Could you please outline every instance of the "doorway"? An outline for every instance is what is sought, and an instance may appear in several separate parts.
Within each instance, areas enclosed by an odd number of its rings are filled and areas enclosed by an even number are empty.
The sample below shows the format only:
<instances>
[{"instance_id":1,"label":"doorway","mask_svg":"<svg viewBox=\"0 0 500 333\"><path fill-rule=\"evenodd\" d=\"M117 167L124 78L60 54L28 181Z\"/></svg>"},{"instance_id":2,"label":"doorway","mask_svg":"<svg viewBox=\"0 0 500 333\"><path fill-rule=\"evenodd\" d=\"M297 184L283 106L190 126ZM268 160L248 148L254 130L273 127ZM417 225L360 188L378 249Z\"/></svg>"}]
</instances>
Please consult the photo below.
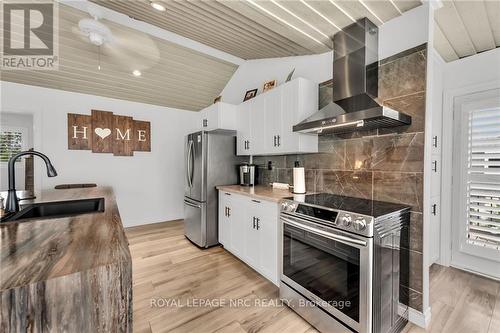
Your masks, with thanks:
<instances>
[{"instance_id":1,"label":"doorway","mask_svg":"<svg viewBox=\"0 0 500 333\"><path fill-rule=\"evenodd\" d=\"M451 243L451 265L500 280L500 89L492 89L455 98L453 120L453 159Z\"/></svg>"}]
</instances>

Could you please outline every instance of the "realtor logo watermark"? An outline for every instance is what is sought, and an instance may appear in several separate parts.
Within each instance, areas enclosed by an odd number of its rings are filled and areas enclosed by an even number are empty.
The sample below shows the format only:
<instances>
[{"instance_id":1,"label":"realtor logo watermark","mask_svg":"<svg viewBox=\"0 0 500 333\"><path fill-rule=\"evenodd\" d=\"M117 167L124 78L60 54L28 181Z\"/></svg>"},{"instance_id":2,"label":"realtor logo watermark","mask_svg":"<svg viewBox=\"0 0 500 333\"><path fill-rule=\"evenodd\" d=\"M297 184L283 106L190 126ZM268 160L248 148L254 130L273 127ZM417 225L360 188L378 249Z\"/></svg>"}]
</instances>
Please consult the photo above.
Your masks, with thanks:
<instances>
[{"instance_id":1,"label":"realtor logo watermark","mask_svg":"<svg viewBox=\"0 0 500 333\"><path fill-rule=\"evenodd\" d=\"M3 26L1 52L1 70L57 70L59 61L58 51L58 6L56 1L2 1L1 8L1 15L3 22Z\"/></svg>"}]
</instances>

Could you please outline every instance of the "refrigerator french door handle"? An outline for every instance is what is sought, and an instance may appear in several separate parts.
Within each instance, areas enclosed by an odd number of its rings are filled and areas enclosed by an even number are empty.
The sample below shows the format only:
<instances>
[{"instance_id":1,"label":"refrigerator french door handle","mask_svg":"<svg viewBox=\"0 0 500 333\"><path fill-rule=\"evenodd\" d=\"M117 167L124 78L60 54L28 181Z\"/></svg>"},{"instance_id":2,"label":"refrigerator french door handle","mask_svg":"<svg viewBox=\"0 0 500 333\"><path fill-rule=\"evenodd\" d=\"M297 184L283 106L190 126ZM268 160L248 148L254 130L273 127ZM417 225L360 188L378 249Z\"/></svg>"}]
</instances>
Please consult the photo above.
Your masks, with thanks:
<instances>
[{"instance_id":1,"label":"refrigerator french door handle","mask_svg":"<svg viewBox=\"0 0 500 333\"><path fill-rule=\"evenodd\" d=\"M194 141L190 140L188 142L188 149L186 165L187 164L186 172L186 176L188 184L188 185L191 189L192 185L192 179L191 174L192 174L191 170L192 152L193 142Z\"/></svg>"},{"instance_id":2,"label":"refrigerator french door handle","mask_svg":"<svg viewBox=\"0 0 500 333\"><path fill-rule=\"evenodd\" d=\"M191 159L190 164L190 175L189 173L190 179L190 187L194 186L193 185L194 171L194 161L195 157L194 155L194 151L193 146L194 148L194 142L192 141L191 140L190 158Z\"/></svg>"}]
</instances>

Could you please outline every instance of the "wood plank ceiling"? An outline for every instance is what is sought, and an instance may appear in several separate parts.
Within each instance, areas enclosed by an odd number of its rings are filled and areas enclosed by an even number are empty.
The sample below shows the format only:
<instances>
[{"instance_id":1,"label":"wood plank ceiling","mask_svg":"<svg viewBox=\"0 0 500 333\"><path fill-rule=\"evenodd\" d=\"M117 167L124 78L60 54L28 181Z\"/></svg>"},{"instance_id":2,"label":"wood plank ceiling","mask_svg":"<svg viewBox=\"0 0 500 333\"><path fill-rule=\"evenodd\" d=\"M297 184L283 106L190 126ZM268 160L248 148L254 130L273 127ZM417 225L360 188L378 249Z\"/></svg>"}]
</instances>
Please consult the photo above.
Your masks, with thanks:
<instances>
[{"instance_id":1,"label":"wood plank ceiling","mask_svg":"<svg viewBox=\"0 0 500 333\"><path fill-rule=\"evenodd\" d=\"M204 0L176 1L154 0L166 8L163 13L152 8L149 0L126 1L120 0L90 0L96 3L134 18L157 26L244 59L252 59L315 54L330 51L332 47L332 36L342 28L363 17L367 17L378 25L400 15L404 12L420 5L422 1L402 0L340 0Z\"/></svg>"},{"instance_id":2,"label":"wood plank ceiling","mask_svg":"<svg viewBox=\"0 0 500 333\"><path fill-rule=\"evenodd\" d=\"M434 45L437 50L445 61L451 61L485 51L493 49L500 46L500 1L496 0L477 0L473 1L457 0L448 0L443 2L443 7L435 11L435 38Z\"/></svg>"},{"instance_id":3,"label":"wood plank ceiling","mask_svg":"<svg viewBox=\"0 0 500 333\"><path fill-rule=\"evenodd\" d=\"M120 99L188 110L199 110L212 103L214 98L220 93L238 66L207 55L117 24L106 20L101 21L111 29L115 39L112 45L102 45L100 57L97 47L88 42L87 38L78 34L78 21L90 16L85 12L60 4L59 9L59 55L60 63L59 70L53 71L1 71L1 80ZM135 70L140 70L143 74L137 78L131 74ZM101 70L97 69L100 60Z\"/></svg>"}]
</instances>

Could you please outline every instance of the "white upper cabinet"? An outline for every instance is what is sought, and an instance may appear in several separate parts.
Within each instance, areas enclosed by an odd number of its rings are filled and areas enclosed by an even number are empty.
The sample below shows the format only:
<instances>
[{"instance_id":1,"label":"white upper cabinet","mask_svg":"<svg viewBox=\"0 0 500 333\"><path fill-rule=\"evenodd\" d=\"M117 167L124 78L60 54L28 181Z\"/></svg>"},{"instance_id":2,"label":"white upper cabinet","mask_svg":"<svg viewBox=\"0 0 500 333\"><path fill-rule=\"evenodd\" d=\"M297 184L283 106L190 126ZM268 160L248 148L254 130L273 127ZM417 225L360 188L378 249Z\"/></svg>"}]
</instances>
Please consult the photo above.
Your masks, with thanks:
<instances>
[{"instance_id":1,"label":"white upper cabinet","mask_svg":"<svg viewBox=\"0 0 500 333\"><path fill-rule=\"evenodd\" d=\"M318 151L318 139L316 134L310 134L294 133L292 127L318 110L318 85L303 78L298 78L275 88L239 105L237 134L238 140L238 155L265 155L295 153L313 153Z\"/></svg>"},{"instance_id":2,"label":"white upper cabinet","mask_svg":"<svg viewBox=\"0 0 500 333\"><path fill-rule=\"evenodd\" d=\"M317 134L306 134L293 132L293 126L310 116L314 113L318 111L318 85L305 79L299 78L282 85L282 118L281 127L282 129L280 141L279 153L314 153L318 152L318 138Z\"/></svg>"},{"instance_id":3,"label":"white upper cabinet","mask_svg":"<svg viewBox=\"0 0 500 333\"><path fill-rule=\"evenodd\" d=\"M201 119L200 128L204 130L217 130L215 129L236 130L238 119L238 107L234 105L226 103L221 102L217 102L200 111Z\"/></svg>"}]
</instances>

